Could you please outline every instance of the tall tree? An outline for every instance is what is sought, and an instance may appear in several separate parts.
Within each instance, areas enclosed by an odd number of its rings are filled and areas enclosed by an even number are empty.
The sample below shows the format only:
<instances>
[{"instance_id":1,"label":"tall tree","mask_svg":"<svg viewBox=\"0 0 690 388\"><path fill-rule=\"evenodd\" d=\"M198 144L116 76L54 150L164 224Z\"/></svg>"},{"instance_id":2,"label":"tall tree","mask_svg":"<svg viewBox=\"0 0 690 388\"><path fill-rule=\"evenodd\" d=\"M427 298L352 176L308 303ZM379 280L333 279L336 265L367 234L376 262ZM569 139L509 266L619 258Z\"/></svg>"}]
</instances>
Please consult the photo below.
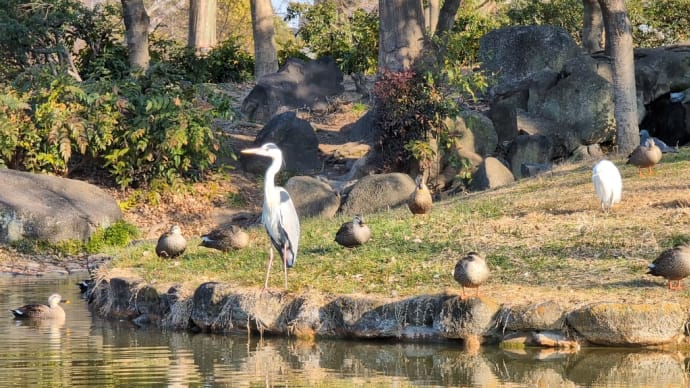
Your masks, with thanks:
<instances>
[{"instance_id":1,"label":"tall tree","mask_svg":"<svg viewBox=\"0 0 690 388\"><path fill-rule=\"evenodd\" d=\"M378 64L379 68L391 71L402 71L411 69L421 53L424 45L424 21L422 5L420 0L379 0L380 25L379 34L379 57Z\"/></svg>"},{"instance_id":2,"label":"tall tree","mask_svg":"<svg viewBox=\"0 0 690 388\"><path fill-rule=\"evenodd\" d=\"M440 0L429 0L424 2L424 10L425 24L429 36L433 36L435 32L439 17L440 9Z\"/></svg>"},{"instance_id":3,"label":"tall tree","mask_svg":"<svg viewBox=\"0 0 690 388\"><path fill-rule=\"evenodd\" d=\"M143 0L121 0L123 11L123 15L126 32L125 35L128 51L128 56L130 67L134 72L136 69L147 70L149 65L149 49L148 37L149 17L144 5Z\"/></svg>"},{"instance_id":4,"label":"tall tree","mask_svg":"<svg viewBox=\"0 0 690 388\"><path fill-rule=\"evenodd\" d=\"M628 18L624 0L598 0L603 17L606 41L605 51L611 58L613 85L614 115L616 123L616 139L619 153L628 154L639 144L634 58L632 34L630 23Z\"/></svg>"},{"instance_id":5,"label":"tall tree","mask_svg":"<svg viewBox=\"0 0 690 388\"><path fill-rule=\"evenodd\" d=\"M252 21L255 55L255 79L263 75L273 73L278 70L278 64L274 38L274 24L273 20L274 14L270 0L250 0L251 7Z\"/></svg>"},{"instance_id":6,"label":"tall tree","mask_svg":"<svg viewBox=\"0 0 690 388\"><path fill-rule=\"evenodd\" d=\"M189 17L188 46L194 48L197 53L207 53L216 43L216 0L190 0Z\"/></svg>"}]
</instances>

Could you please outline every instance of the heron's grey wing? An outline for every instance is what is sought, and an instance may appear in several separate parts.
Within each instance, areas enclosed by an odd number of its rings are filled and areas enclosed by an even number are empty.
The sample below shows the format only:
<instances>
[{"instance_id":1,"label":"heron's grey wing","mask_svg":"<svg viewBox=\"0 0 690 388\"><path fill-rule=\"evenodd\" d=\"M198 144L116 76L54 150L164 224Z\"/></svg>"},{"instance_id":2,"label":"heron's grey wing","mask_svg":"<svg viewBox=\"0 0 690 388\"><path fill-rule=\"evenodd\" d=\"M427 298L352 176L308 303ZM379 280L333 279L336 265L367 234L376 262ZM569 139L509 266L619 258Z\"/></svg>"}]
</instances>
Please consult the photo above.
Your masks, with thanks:
<instances>
[{"instance_id":1,"label":"heron's grey wing","mask_svg":"<svg viewBox=\"0 0 690 388\"><path fill-rule=\"evenodd\" d=\"M300 234L300 225L298 216L294 204L286 190L280 188L280 203L279 207L280 221L280 225L290 242L291 248L293 255L293 262L296 258L298 249Z\"/></svg>"}]
</instances>

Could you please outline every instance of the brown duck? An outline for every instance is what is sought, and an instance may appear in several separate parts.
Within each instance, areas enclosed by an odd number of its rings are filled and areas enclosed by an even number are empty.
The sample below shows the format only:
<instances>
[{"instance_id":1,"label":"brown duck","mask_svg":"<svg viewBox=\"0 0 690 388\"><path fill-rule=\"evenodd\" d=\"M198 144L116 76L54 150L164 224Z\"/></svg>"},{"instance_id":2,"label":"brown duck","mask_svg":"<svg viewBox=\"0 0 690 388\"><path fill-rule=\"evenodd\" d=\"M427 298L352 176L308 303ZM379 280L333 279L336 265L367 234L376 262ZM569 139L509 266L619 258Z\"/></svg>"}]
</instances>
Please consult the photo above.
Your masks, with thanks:
<instances>
[{"instance_id":1,"label":"brown duck","mask_svg":"<svg viewBox=\"0 0 690 388\"><path fill-rule=\"evenodd\" d=\"M156 254L160 257L165 258L174 258L180 255L185 251L187 244L186 239L182 236L181 228L177 225L173 225L170 230L159 237L155 250Z\"/></svg>"},{"instance_id":2,"label":"brown duck","mask_svg":"<svg viewBox=\"0 0 690 388\"><path fill-rule=\"evenodd\" d=\"M488 279L490 272L485 260L476 252L470 252L456 263L453 275L455 280L462 286L462 290L461 299L465 299L467 296L465 292L465 288L476 288L476 296L479 296L479 286L483 284Z\"/></svg>"},{"instance_id":3,"label":"brown duck","mask_svg":"<svg viewBox=\"0 0 690 388\"><path fill-rule=\"evenodd\" d=\"M371 236L371 231L368 225L364 221L363 216L355 215L352 221L343 223L337 232L334 240L339 244L345 247L350 248L358 246L368 242Z\"/></svg>"},{"instance_id":4,"label":"brown duck","mask_svg":"<svg viewBox=\"0 0 690 388\"><path fill-rule=\"evenodd\" d=\"M219 250L225 252L232 250L242 249L248 246L249 242L249 236L239 225L229 225L224 227L220 227L202 236L202 241L199 245L205 247Z\"/></svg>"},{"instance_id":5,"label":"brown duck","mask_svg":"<svg viewBox=\"0 0 690 388\"><path fill-rule=\"evenodd\" d=\"M641 177L642 175L642 169L647 168L650 175L653 174L653 167L662 159L662 153L659 147L657 146L652 138L648 138L644 143L635 148L628 158L627 164L631 164L638 167L638 172Z\"/></svg>"},{"instance_id":6,"label":"brown duck","mask_svg":"<svg viewBox=\"0 0 690 388\"><path fill-rule=\"evenodd\" d=\"M22 319L48 319L65 320L65 312L59 304L62 303L70 303L65 300L57 293L52 293L48 299L48 305L40 304L30 304L11 310L15 318Z\"/></svg>"},{"instance_id":7,"label":"brown duck","mask_svg":"<svg viewBox=\"0 0 690 388\"><path fill-rule=\"evenodd\" d=\"M648 265L648 270L647 274L664 277L668 280L668 288L672 290L678 290L682 289L681 280L690 275L690 247L686 244L676 244L673 248L663 251L652 263ZM672 284L675 280L675 286Z\"/></svg>"},{"instance_id":8,"label":"brown duck","mask_svg":"<svg viewBox=\"0 0 690 388\"><path fill-rule=\"evenodd\" d=\"M432 197L430 192L428 188L425 183L422 175L418 175L415 180L416 185L415 189L411 194L408 200L408 206L411 212L416 215L419 214L427 214L431 210L433 203Z\"/></svg>"}]
</instances>

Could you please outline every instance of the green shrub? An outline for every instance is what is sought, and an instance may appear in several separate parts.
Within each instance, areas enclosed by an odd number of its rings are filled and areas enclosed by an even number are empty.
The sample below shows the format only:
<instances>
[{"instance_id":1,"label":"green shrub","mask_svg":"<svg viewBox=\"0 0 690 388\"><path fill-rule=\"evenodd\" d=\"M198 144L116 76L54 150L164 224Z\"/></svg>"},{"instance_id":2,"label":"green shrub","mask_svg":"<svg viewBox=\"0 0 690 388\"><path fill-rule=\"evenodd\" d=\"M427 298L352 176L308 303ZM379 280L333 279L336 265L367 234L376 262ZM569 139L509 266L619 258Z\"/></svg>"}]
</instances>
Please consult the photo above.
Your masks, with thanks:
<instances>
[{"instance_id":1,"label":"green shrub","mask_svg":"<svg viewBox=\"0 0 690 388\"><path fill-rule=\"evenodd\" d=\"M583 5L581 0L558 0L548 1L526 0L518 0L510 2L507 12L510 25L553 25L561 27L566 30L578 44L581 43L581 32L583 20Z\"/></svg>"},{"instance_id":2,"label":"green shrub","mask_svg":"<svg viewBox=\"0 0 690 388\"><path fill-rule=\"evenodd\" d=\"M375 73L378 55L378 37L379 31L378 14L374 12L367 12L362 9L355 9L348 14L342 11L336 1L328 0L312 6L293 3L288 7L288 19L293 18L300 14L302 24L298 33L299 37L304 41L305 45L316 57L331 56L345 74L360 73Z\"/></svg>"},{"instance_id":3,"label":"green shrub","mask_svg":"<svg viewBox=\"0 0 690 388\"><path fill-rule=\"evenodd\" d=\"M638 47L654 47L675 44L688 40L690 32L690 1L685 0L652 1L636 0L626 2L629 17L632 27L634 44Z\"/></svg>"},{"instance_id":4,"label":"green shrub","mask_svg":"<svg viewBox=\"0 0 690 388\"><path fill-rule=\"evenodd\" d=\"M85 244L84 248L87 252L94 253L101 251L105 246L121 247L125 246L131 242L135 238L139 236L139 231L135 226L124 221L121 220L106 228L100 228L94 232L88 242Z\"/></svg>"}]
</instances>

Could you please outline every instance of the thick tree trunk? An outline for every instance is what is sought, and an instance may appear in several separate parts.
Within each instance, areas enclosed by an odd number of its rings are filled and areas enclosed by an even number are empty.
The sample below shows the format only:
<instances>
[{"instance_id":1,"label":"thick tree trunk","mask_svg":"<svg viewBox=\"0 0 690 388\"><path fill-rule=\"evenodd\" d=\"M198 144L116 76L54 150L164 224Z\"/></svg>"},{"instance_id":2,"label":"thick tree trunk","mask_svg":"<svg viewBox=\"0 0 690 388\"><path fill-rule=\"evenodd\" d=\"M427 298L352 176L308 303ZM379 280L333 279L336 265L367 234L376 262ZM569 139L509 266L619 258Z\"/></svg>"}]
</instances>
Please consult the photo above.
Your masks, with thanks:
<instances>
[{"instance_id":1,"label":"thick tree trunk","mask_svg":"<svg viewBox=\"0 0 690 388\"><path fill-rule=\"evenodd\" d=\"M129 62L131 70L134 71L138 69L146 71L149 65L149 53L148 34L149 18L144 5L143 0L121 0L123 11L123 15L126 32L125 35L127 45Z\"/></svg>"},{"instance_id":2,"label":"thick tree trunk","mask_svg":"<svg viewBox=\"0 0 690 388\"><path fill-rule=\"evenodd\" d=\"M206 54L216 43L216 0L190 0L189 17L188 46L194 48L198 54Z\"/></svg>"},{"instance_id":3,"label":"thick tree trunk","mask_svg":"<svg viewBox=\"0 0 690 388\"><path fill-rule=\"evenodd\" d=\"M421 0L379 0L380 25L379 42L379 58L378 65L380 70L403 71L411 69L421 53L424 45L424 21Z\"/></svg>"},{"instance_id":4,"label":"thick tree trunk","mask_svg":"<svg viewBox=\"0 0 690 388\"><path fill-rule=\"evenodd\" d=\"M597 0L583 0L584 12L582 36L582 40L583 48L589 53L597 52L602 50L604 26L601 9Z\"/></svg>"},{"instance_id":5,"label":"thick tree trunk","mask_svg":"<svg viewBox=\"0 0 690 388\"><path fill-rule=\"evenodd\" d=\"M274 25L273 21L274 13L270 0L250 0L251 8L253 32L255 55L255 79L267 74L274 73L278 70L277 56L274 39Z\"/></svg>"},{"instance_id":6,"label":"thick tree trunk","mask_svg":"<svg viewBox=\"0 0 690 388\"><path fill-rule=\"evenodd\" d=\"M616 132L618 152L622 154L629 154L639 143L639 134L637 118L636 91L632 34L629 20L627 16L624 0L599 0L605 26L606 44L606 51L611 57L613 83L614 115L616 122Z\"/></svg>"}]
</instances>

